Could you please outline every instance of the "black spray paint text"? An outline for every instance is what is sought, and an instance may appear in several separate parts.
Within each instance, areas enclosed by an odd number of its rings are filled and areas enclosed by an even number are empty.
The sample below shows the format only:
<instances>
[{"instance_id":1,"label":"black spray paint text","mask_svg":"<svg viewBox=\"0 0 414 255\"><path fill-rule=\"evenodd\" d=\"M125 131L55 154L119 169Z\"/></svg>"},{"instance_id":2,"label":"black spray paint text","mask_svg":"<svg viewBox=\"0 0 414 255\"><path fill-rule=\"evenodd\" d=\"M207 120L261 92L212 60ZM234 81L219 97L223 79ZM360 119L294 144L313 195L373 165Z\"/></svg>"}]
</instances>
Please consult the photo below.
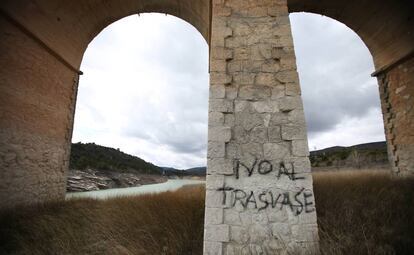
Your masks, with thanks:
<instances>
[{"instance_id":1,"label":"black spray paint text","mask_svg":"<svg viewBox=\"0 0 414 255\"><path fill-rule=\"evenodd\" d=\"M295 180L306 179L302 176L298 176L298 172L297 174L292 164L290 171L286 166L284 162L280 162L276 167L268 160L261 160L255 159L253 163L249 164L246 164L237 159L233 163L233 175L235 175L236 179L239 179L240 173L242 171L246 171L249 178L255 171L262 175L267 175L275 171L278 180L281 176L286 176L293 181Z\"/></svg>"},{"instance_id":2,"label":"black spray paint text","mask_svg":"<svg viewBox=\"0 0 414 255\"><path fill-rule=\"evenodd\" d=\"M313 196L312 192L303 188L296 192L277 192L269 190L257 192L249 191L223 186L216 191L221 191L223 196L222 201L222 205L227 205L231 208L239 204L244 208L258 209L260 211L270 207L282 210L287 206L295 215L299 215L302 213L310 213L315 210L313 200Z\"/></svg>"}]
</instances>

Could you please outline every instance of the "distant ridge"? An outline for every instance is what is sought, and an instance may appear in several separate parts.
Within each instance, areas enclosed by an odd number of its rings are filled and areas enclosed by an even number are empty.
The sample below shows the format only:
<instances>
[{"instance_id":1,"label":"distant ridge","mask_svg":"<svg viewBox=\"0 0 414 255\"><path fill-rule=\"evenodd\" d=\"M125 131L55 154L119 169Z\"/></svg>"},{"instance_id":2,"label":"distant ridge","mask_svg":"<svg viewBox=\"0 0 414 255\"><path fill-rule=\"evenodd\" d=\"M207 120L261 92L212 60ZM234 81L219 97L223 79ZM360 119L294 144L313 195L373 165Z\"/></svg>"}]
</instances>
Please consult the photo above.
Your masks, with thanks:
<instances>
[{"instance_id":1,"label":"distant ridge","mask_svg":"<svg viewBox=\"0 0 414 255\"><path fill-rule=\"evenodd\" d=\"M106 147L92 143L75 143L71 145L70 165L70 169L85 170L85 169L108 170L122 172L126 171L140 173L161 175L162 171L161 168L138 157L127 154L117 149Z\"/></svg>"},{"instance_id":2,"label":"distant ridge","mask_svg":"<svg viewBox=\"0 0 414 255\"><path fill-rule=\"evenodd\" d=\"M92 143L73 143L70 161L70 169L75 169L84 170L88 168L94 169L118 171L120 172L127 171L134 171L138 173L153 174L171 176L206 176L206 167L197 167L186 169L178 169L170 167L160 167L146 161L138 157L127 154L117 149L106 147ZM312 167L334 167L339 168L356 167L358 168L365 167L388 166L387 147L385 141L376 142L361 144L346 147L344 146L336 146L310 152L310 159Z\"/></svg>"},{"instance_id":3,"label":"distant ridge","mask_svg":"<svg viewBox=\"0 0 414 255\"><path fill-rule=\"evenodd\" d=\"M180 176L205 176L206 174L206 167L197 167L186 169L182 169L182 170L170 167L161 167L163 170L165 175L169 176L173 175Z\"/></svg>"},{"instance_id":4,"label":"distant ridge","mask_svg":"<svg viewBox=\"0 0 414 255\"><path fill-rule=\"evenodd\" d=\"M355 145L347 147L340 146L336 146L310 152L310 159L312 167L324 167L347 168L354 168L387 167L388 165L387 146L385 140L380 142L375 142Z\"/></svg>"},{"instance_id":5,"label":"distant ridge","mask_svg":"<svg viewBox=\"0 0 414 255\"><path fill-rule=\"evenodd\" d=\"M344 146L335 146L319 150L311 151L310 153L316 154L326 152L331 152L356 149L357 150L385 150L386 152L386 142L384 141L381 141L377 142L367 143L355 145L346 147Z\"/></svg>"}]
</instances>

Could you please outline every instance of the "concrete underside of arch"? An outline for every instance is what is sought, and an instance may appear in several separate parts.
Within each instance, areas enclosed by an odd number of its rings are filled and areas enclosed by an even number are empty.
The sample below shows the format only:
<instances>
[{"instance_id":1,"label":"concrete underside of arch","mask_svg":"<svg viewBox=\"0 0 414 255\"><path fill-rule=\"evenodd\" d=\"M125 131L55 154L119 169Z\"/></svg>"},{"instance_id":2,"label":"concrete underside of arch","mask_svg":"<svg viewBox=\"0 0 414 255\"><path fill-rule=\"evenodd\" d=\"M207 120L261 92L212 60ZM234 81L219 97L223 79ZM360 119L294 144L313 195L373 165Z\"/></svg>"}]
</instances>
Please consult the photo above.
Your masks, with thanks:
<instances>
[{"instance_id":1,"label":"concrete underside of arch","mask_svg":"<svg viewBox=\"0 0 414 255\"><path fill-rule=\"evenodd\" d=\"M412 175L414 171L414 25L412 1L370 0L359 1L339 0L267 0L255 1L233 0L96 0L87 1L8 0L0 2L0 181L0 208L8 208L47 201L64 199L80 62L87 45L104 27L125 16L143 12L158 12L171 14L186 20L197 28L210 44L210 83L208 165L206 211L205 254L272 254L283 251L317 252L317 230L303 109L288 16L289 12L303 11L323 14L343 22L359 34L372 53L377 72L390 159L393 170L401 175Z\"/></svg>"}]
</instances>

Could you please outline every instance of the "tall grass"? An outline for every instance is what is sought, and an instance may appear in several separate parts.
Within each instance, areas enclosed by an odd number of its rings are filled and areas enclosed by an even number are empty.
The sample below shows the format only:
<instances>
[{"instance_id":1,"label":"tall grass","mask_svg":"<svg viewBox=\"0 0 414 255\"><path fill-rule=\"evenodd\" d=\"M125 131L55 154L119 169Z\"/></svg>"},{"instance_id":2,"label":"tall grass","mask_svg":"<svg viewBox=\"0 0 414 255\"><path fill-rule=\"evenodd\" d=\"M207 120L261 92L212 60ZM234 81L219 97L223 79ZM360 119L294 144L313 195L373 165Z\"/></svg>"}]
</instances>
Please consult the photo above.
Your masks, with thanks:
<instances>
[{"instance_id":1,"label":"tall grass","mask_svg":"<svg viewBox=\"0 0 414 255\"><path fill-rule=\"evenodd\" d=\"M314 191L316 202L321 250L322 254L356 254L414 254L414 179L401 179L393 178L388 172L380 171L345 171L343 172L314 173Z\"/></svg>"},{"instance_id":2,"label":"tall grass","mask_svg":"<svg viewBox=\"0 0 414 255\"><path fill-rule=\"evenodd\" d=\"M204 203L204 189L200 187L190 187L174 192L133 197L111 199L104 201L88 199L79 199L4 212L0 216L0 254L160 254L202 254ZM386 172L347 171L330 173L314 173L314 189L318 218L321 252L325 254L414 254L414 179L393 179Z\"/></svg>"},{"instance_id":3,"label":"tall grass","mask_svg":"<svg viewBox=\"0 0 414 255\"><path fill-rule=\"evenodd\" d=\"M106 254L110 255L123 254L202 254L202 247L204 208L204 189L200 187L192 187L173 192L167 192L159 194L109 199L104 201L89 199L78 199L38 206L34 208L23 208L2 214L0 218L0 254L7 254L100 254Z\"/></svg>"}]
</instances>

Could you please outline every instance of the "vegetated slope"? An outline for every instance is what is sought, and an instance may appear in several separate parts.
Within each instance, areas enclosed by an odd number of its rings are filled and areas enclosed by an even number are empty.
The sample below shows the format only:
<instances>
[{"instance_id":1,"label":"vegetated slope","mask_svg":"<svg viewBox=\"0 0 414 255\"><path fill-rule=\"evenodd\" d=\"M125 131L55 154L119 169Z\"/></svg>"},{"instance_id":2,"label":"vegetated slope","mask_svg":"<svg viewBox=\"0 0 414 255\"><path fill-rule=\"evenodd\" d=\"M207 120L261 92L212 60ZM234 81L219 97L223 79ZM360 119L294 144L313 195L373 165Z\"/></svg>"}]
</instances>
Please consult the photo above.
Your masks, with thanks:
<instances>
[{"instance_id":1,"label":"vegetated slope","mask_svg":"<svg viewBox=\"0 0 414 255\"><path fill-rule=\"evenodd\" d=\"M163 174L167 176L176 176L181 177L190 176L194 176L205 177L206 175L206 167L197 167L186 169L181 170L179 169L168 167L162 167L163 171Z\"/></svg>"},{"instance_id":2,"label":"vegetated slope","mask_svg":"<svg viewBox=\"0 0 414 255\"><path fill-rule=\"evenodd\" d=\"M362 144L346 147L337 146L315 151L310 151L310 159L312 167L324 167L347 168L388 167L388 160L386 142L376 142L370 143Z\"/></svg>"},{"instance_id":3,"label":"vegetated slope","mask_svg":"<svg viewBox=\"0 0 414 255\"><path fill-rule=\"evenodd\" d=\"M206 167L193 167L195 168L186 169L185 171L189 173L190 175L201 176L205 176L206 174Z\"/></svg>"},{"instance_id":4,"label":"vegetated slope","mask_svg":"<svg viewBox=\"0 0 414 255\"><path fill-rule=\"evenodd\" d=\"M84 170L90 168L90 169L109 170L123 172L123 171L150 174L155 174L159 175L163 172L159 167L143 160L138 157L127 154L117 149L101 146L94 143L74 143L71 148L70 163L70 169Z\"/></svg>"}]
</instances>

